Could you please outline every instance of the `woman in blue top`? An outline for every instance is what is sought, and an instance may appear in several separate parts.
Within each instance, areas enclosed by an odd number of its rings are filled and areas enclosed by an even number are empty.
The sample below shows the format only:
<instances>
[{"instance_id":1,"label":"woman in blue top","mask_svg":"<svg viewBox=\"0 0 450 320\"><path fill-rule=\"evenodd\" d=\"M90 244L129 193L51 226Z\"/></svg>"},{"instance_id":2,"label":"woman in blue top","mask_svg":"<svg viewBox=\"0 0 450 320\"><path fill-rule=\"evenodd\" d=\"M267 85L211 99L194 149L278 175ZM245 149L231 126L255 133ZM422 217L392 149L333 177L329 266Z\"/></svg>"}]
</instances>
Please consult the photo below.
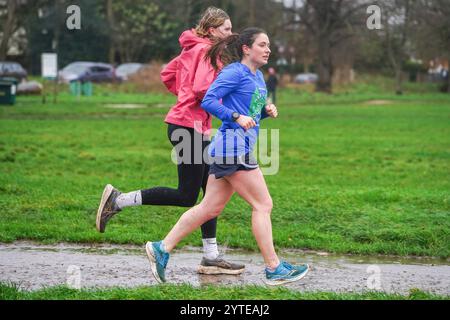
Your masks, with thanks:
<instances>
[{"instance_id":1,"label":"woman in blue top","mask_svg":"<svg viewBox=\"0 0 450 320\"><path fill-rule=\"evenodd\" d=\"M207 55L213 65L219 56L226 66L221 72L204 97L202 107L222 121L222 125L210 146L209 152L212 162L205 196L200 204L185 212L163 241L146 243L146 249L153 274L158 282L165 282L165 271L170 253L178 243L205 222L219 215L235 191L252 206L252 230L266 264L265 277L267 284L276 285L298 280L305 276L309 268L306 264L295 266L279 260L273 245L271 218L272 201L262 173L251 154L258 135L260 120L266 117L277 118L277 108L272 104L266 105L267 92L263 76L258 69L267 63L271 52L269 39L265 31L257 28L247 28L239 35L235 34L223 40L212 47Z\"/></svg>"}]
</instances>

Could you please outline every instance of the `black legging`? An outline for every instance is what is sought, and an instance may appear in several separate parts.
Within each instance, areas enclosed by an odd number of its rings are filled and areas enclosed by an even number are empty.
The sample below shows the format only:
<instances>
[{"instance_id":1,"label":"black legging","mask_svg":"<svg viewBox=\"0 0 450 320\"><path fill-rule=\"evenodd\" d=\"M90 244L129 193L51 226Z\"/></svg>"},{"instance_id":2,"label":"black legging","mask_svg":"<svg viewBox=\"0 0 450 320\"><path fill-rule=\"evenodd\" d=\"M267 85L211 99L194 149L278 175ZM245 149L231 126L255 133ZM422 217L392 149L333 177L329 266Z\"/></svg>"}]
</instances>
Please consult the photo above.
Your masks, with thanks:
<instances>
[{"instance_id":1,"label":"black legging","mask_svg":"<svg viewBox=\"0 0 450 320\"><path fill-rule=\"evenodd\" d=\"M204 161L203 156L210 142L208 141L203 141L201 134L190 128L169 124L168 127L168 138L176 150L178 162L178 189L174 189L165 187L157 187L145 190L141 190L143 205L162 205L186 207L191 207L196 204L200 190L203 189L203 194L205 194L208 177L209 165ZM171 134L177 129L184 129L189 134L191 142L191 151L191 156L190 163L183 163L179 160L183 155L183 151L180 149L183 144L179 144L183 141L182 137L176 140ZM201 226L202 234L202 239L212 238L216 238L216 233L217 217L205 223ZM201 146L201 154L199 154L200 149L194 150L194 140L202 141ZM194 160L200 160L200 163L195 164ZM198 156L194 157L196 152Z\"/></svg>"}]
</instances>

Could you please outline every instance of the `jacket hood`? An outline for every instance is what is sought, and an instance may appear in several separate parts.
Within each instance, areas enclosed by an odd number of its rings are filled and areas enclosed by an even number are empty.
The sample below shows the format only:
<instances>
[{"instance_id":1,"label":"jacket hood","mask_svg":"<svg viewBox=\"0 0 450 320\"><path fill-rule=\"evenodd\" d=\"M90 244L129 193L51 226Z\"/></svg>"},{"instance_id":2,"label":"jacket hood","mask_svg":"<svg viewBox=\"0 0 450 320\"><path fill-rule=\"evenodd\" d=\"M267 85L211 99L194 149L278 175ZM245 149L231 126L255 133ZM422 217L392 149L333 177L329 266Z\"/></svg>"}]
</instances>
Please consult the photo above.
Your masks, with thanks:
<instances>
[{"instance_id":1,"label":"jacket hood","mask_svg":"<svg viewBox=\"0 0 450 320\"><path fill-rule=\"evenodd\" d=\"M207 38L202 38L196 35L193 29L191 30L187 30L182 33L179 39L180 46L184 49L186 49L194 46L200 43L205 44L212 44L211 40Z\"/></svg>"}]
</instances>

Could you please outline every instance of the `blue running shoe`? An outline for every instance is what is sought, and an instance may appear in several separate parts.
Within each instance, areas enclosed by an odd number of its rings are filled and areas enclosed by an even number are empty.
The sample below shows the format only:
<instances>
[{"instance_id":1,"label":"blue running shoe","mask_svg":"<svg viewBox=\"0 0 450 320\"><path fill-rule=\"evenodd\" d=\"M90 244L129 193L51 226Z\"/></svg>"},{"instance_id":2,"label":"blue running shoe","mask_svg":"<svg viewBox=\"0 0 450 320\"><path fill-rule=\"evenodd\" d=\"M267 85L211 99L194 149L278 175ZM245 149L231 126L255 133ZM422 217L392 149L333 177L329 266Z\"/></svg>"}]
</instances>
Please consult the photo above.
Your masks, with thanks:
<instances>
[{"instance_id":1,"label":"blue running shoe","mask_svg":"<svg viewBox=\"0 0 450 320\"><path fill-rule=\"evenodd\" d=\"M306 269L308 269L309 272L309 265L307 264L296 265L292 265L284 261L282 262L288 269L289 267L289 266L297 270L300 270L302 272Z\"/></svg>"},{"instance_id":2,"label":"blue running shoe","mask_svg":"<svg viewBox=\"0 0 450 320\"><path fill-rule=\"evenodd\" d=\"M155 278L159 283L166 282L165 275L165 270L170 256L170 254L161 249L162 241L157 242L146 242L146 250L147 254L151 267L152 272Z\"/></svg>"},{"instance_id":3,"label":"blue running shoe","mask_svg":"<svg viewBox=\"0 0 450 320\"><path fill-rule=\"evenodd\" d=\"M309 265L305 264L298 266L294 266L286 262L281 262L274 272L270 272L267 267L265 270L265 276L266 274L265 282L266 284L275 286L276 285L280 285L300 280L307 274L309 270Z\"/></svg>"}]
</instances>

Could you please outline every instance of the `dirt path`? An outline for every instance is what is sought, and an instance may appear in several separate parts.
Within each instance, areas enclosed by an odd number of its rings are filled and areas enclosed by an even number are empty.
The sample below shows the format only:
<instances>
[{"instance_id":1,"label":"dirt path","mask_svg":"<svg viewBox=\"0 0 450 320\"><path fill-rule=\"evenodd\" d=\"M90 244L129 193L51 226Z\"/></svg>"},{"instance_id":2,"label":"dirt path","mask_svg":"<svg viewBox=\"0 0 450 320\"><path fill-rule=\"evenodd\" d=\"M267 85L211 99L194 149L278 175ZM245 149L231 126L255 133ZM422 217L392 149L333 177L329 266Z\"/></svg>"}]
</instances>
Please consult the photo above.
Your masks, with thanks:
<instances>
[{"instance_id":1,"label":"dirt path","mask_svg":"<svg viewBox=\"0 0 450 320\"><path fill-rule=\"evenodd\" d=\"M0 282L13 282L19 284L22 289L31 290L65 284L69 281L76 286L78 278L82 288L101 287L130 287L155 285L156 283L151 274L144 247L111 245L77 245L71 244L43 245L27 242L19 242L12 244L0 244ZM280 253L283 258L293 263L308 262L312 268L310 272L302 281L286 286L291 289L302 291L361 292L379 289L384 292L406 294L413 288L442 295L450 295L450 260L419 258L340 256L323 253L296 251L285 251ZM196 273L196 268L202 256L201 250L197 248L189 248L174 252L169 262L167 276L169 283L189 283L195 286L207 284L234 285L247 285L251 284L262 285L263 263L261 255L234 250L227 250L226 257L234 261L246 264L246 270L241 276L205 276Z\"/></svg>"}]
</instances>

